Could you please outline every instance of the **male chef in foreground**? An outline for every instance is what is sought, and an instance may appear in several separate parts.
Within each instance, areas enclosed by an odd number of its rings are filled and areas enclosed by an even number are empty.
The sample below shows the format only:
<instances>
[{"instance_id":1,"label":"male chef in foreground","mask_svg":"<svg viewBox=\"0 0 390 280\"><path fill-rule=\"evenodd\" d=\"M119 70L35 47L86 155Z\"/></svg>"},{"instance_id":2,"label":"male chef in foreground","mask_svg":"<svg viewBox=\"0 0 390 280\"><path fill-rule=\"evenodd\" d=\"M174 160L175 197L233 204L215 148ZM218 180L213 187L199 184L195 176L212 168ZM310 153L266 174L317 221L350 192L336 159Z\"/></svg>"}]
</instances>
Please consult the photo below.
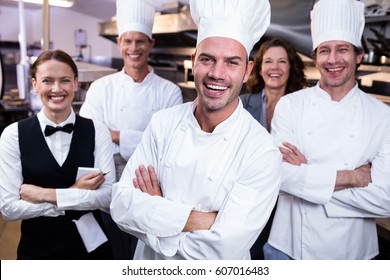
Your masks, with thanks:
<instances>
[{"instance_id":1,"label":"male chef in foreground","mask_svg":"<svg viewBox=\"0 0 390 280\"><path fill-rule=\"evenodd\" d=\"M134 259L178 259L250 259L250 249L266 223L276 202L281 178L281 155L267 131L243 108L239 95L243 83L247 81L254 63L248 60L251 51L270 24L270 6L268 0L228 0L212 1L190 0L191 15L198 26L198 34L196 52L192 57L193 71L198 98L193 102L180 105L155 113L144 134L141 142L127 164L120 181L113 186L111 213L114 220L122 230L137 236L139 240Z\"/></svg>"}]
</instances>

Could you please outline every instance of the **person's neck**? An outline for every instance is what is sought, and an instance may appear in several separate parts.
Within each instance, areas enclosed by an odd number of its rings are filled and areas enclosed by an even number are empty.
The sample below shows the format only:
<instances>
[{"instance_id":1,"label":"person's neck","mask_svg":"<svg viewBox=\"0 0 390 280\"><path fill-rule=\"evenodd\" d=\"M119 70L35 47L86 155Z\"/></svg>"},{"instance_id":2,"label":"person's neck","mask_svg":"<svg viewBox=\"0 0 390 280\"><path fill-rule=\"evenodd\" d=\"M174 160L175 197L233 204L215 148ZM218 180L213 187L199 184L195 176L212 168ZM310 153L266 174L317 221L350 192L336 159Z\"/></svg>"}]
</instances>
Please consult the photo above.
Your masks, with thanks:
<instances>
[{"instance_id":1,"label":"person's neck","mask_svg":"<svg viewBox=\"0 0 390 280\"><path fill-rule=\"evenodd\" d=\"M322 84L320 80L320 88L327 92L331 98L332 101L340 102L355 86L356 85L356 81L354 80L352 81L340 86L333 87L325 85Z\"/></svg>"},{"instance_id":2,"label":"person's neck","mask_svg":"<svg viewBox=\"0 0 390 280\"><path fill-rule=\"evenodd\" d=\"M286 90L286 88L285 87L279 88L273 88L265 87L264 90L264 92L267 98L267 102L276 102L285 94Z\"/></svg>"},{"instance_id":3,"label":"person's neck","mask_svg":"<svg viewBox=\"0 0 390 280\"><path fill-rule=\"evenodd\" d=\"M204 106L199 106L199 99L194 112L194 115L201 129L206 132L212 133L217 126L221 123L227 119L233 114L236 109L238 105L238 98L230 103L223 109L213 111L209 110Z\"/></svg>"},{"instance_id":4,"label":"person's neck","mask_svg":"<svg viewBox=\"0 0 390 280\"><path fill-rule=\"evenodd\" d=\"M45 107L43 111L46 117L51 121L56 124L59 124L63 122L70 116L71 112L70 108L68 111L61 112L57 112L51 111L49 110Z\"/></svg>"},{"instance_id":5,"label":"person's neck","mask_svg":"<svg viewBox=\"0 0 390 280\"><path fill-rule=\"evenodd\" d=\"M149 73L149 70L147 66L141 68L137 68L125 67L124 69L126 74L130 76L136 83L141 83Z\"/></svg>"}]
</instances>

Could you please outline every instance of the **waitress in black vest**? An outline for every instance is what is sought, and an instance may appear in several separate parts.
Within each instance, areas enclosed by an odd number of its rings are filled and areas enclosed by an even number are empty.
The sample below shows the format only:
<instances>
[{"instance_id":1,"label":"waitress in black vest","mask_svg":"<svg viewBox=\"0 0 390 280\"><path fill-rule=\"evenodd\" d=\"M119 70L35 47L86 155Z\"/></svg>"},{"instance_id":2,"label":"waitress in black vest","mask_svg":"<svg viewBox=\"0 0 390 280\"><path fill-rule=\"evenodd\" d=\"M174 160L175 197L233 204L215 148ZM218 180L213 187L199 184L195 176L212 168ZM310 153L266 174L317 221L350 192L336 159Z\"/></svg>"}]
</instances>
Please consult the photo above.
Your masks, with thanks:
<instances>
[{"instance_id":1,"label":"waitress in black vest","mask_svg":"<svg viewBox=\"0 0 390 280\"><path fill-rule=\"evenodd\" d=\"M32 85L43 103L43 109L35 116L10 125L4 130L0 140L0 207L2 215L8 221L21 219L21 237L17 254L17 259L111 259L111 251L105 235L98 210L108 210L111 198L111 186L115 180L115 174L110 133L104 125L76 115L72 108L72 101L78 86L78 75L77 66L69 55L60 50L43 52L31 66ZM79 167L96 167L99 171L88 172L76 180Z\"/></svg>"}]
</instances>

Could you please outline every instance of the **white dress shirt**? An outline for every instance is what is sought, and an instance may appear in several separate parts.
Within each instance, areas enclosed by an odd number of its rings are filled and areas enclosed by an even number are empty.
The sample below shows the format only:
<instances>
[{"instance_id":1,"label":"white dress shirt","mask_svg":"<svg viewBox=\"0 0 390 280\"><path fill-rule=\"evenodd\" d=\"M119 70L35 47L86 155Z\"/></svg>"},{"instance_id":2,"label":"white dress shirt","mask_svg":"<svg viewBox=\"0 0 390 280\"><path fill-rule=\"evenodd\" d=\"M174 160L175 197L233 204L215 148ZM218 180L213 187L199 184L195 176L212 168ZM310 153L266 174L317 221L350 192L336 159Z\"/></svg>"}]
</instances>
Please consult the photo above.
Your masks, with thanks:
<instances>
[{"instance_id":1,"label":"white dress shirt","mask_svg":"<svg viewBox=\"0 0 390 280\"><path fill-rule=\"evenodd\" d=\"M108 211L111 195L111 187L115 179L115 168L112 155L111 137L107 128L102 123L94 122L95 132L95 150L94 154L96 167L103 171L110 171L105 177L105 182L96 190L84 190L76 188L56 189L57 206L50 203L31 203L20 199L19 190L23 182L18 133L18 124L14 123L10 125L3 131L0 141L0 210L6 220L13 220L26 219L41 216L50 216L52 217L64 214L64 210L89 210L100 209ZM65 132L59 131L45 138L46 143L59 165L62 166L68 154L73 133L69 134ZM46 125L58 126L46 117L42 109L37 115L43 135ZM75 115L73 110L67 120L59 125L63 125L75 122Z\"/></svg>"},{"instance_id":2,"label":"white dress shirt","mask_svg":"<svg viewBox=\"0 0 390 280\"><path fill-rule=\"evenodd\" d=\"M88 90L85 101L80 110L80 115L89 118L102 122L111 130L120 131L120 145L113 143L113 154L119 153L127 161L140 141L143 133L153 114L159 110L183 103L180 88L173 83L156 75L151 67L150 71L141 83L137 83L128 75L123 70L119 72L105 76L93 82Z\"/></svg>"},{"instance_id":3,"label":"white dress shirt","mask_svg":"<svg viewBox=\"0 0 390 280\"><path fill-rule=\"evenodd\" d=\"M269 239L270 245L284 252L294 259L370 259L378 254L378 244L375 217L385 217L390 215L390 110L388 106L358 89L357 85L339 102L332 101L329 95L317 85L282 97L276 107L272 123L272 133L278 146L282 146L282 142L288 142L296 146L304 155L309 163L298 166L283 162L283 177L279 199ZM371 170L372 182L366 188L351 188L334 192L337 170L352 170L368 163L372 164Z\"/></svg>"},{"instance_id":4,"label":"white dress shirt","mask_svg":"<svg viewBox=\"0 0 390 280\"><path fill-rule=\"evenodd\" d=\"M160 111L155 114L145 132L141 142L127 164L120 181L113 185L113 194L111 206L111 215L121 229L140 238L135 255L135 259L250 259L249 250L266 223L275 204L281 179L281 156L270 135L242 106L241 101L232 116L217 126L212 133L203 132L193 114L196 101ZM161 186L163 197L149 195L133 187L134 171L141 164L154 166ZM210 230L198 230L191 232L182 232L192 209L207 212L219 211L217 217Z\"/></svg>"}]
</instances>

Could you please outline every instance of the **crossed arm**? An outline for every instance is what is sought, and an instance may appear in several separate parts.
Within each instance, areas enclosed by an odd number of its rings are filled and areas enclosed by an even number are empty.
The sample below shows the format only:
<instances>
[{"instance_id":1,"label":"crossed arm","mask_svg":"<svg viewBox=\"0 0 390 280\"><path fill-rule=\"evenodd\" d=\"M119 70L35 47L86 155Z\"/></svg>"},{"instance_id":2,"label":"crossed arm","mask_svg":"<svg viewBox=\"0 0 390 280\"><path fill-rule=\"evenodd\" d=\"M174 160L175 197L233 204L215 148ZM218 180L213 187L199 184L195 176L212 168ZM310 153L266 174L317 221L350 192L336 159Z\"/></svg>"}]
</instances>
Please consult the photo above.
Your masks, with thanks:
<instances>
[{"instance_id":1,"label":"crossed arm","mask_svg":"<svg viewBox=\"0 0 390 280\"><path fill-rule=\"evenodd\" d=\"M365 164L353 170L341 170L337 171L337 173L334 191L339 191L344 189L351 188L365 187L372 182L371 175L371 164ZM283 147L279 147L280 152L281 152L283 157L283 161L294 165L298 166L302 164L307 164L307 160L303 154L299 151L297 147L287 142L283 142Z\"/></svg>"},{"instance_id":2,"label":"crossed arm","mask_svg":"<svg viewBox=\"0 0 390 280\"><path fill-rule=\"evenodd\" d=\"M43 188L39 186L30 184L22 184L19 191L20 197L23 200L32 203L42 203L47 202L52 204L57 205L56 189L52 188ZM95 190L101 185L102 185L105 180L102 172L95 172L90 174L85 175L79 178L70 188L77 188L87 190Z\"/></svg>"},{"instance_id":3,"label":"crossed arm","mask_svg":"<svg viewBox=\"0 0 390 280\"><path fill-rule=\"evenodd\" d=\"M157 177L157 175L153 166L146 167L141 164L135 172L136 177L133 179L133 183L134 187L141 190L142 192L147 193L153 196L163 196ZM204 212L192 210L187 221L185 226L182 232L189 232L197 230L209 230L213 224L217 215L217 212Z\"/></svg>"}]
</instances>

